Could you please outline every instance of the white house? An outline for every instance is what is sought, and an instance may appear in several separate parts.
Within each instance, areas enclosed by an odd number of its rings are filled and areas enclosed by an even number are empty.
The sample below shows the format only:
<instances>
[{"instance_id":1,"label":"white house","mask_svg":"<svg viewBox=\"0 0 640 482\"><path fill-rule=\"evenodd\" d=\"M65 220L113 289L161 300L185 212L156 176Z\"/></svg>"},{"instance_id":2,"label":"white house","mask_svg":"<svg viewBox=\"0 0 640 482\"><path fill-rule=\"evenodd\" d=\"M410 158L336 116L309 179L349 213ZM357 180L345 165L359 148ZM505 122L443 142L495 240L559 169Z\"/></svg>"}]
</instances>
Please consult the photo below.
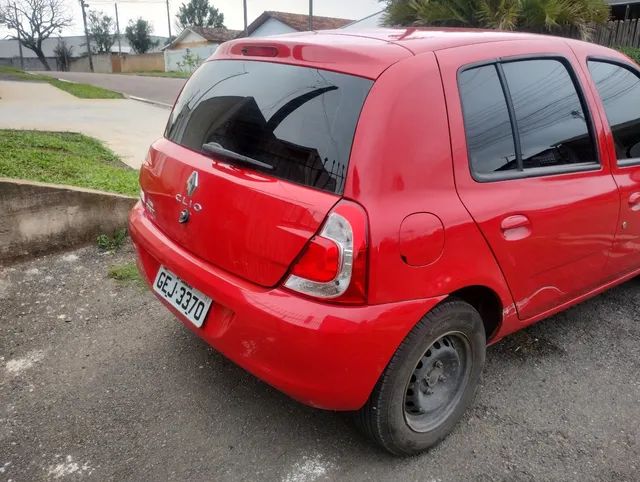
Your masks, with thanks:
<instances>
[{"instance_id":1,"label":"white house","mask_svg":"<svg viewBox=\"0 0 640 482\"><path fill-rule=\"evenodd\" d=\"M298 14L275 11L265 11L248 26L248 37L259 37L306 31L309 31L309 16L304 14ZM312 26L313 30L328 30L341 28L353 22L353 20L338 18L317 16L314 14Z\"/></svg>"},{"instance_id":2,"label":"white house","mask_svg":"<svg viewBox=\"0 0 640 482\"><path fill-rule=\"evenodd\" d=\"M183 63L188 50L193 57L194 55L204 60L214 53L218 46L222 43L236 37L243 32L221 28L191 27L187 27L179 34L174 41L167 45L164 49L165 71L173 71L186 70L178 64Z\"/></svg>"}]
</instances>

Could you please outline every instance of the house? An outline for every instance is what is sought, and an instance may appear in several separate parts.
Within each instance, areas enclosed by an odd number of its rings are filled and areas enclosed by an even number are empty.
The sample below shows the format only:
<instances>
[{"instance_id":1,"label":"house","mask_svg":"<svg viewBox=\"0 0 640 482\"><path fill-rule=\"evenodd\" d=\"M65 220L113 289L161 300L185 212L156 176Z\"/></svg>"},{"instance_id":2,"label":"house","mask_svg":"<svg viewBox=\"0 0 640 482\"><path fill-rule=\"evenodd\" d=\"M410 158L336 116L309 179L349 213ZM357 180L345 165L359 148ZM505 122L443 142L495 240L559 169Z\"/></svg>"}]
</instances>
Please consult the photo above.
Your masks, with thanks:
<instances>
[{"instance_id":1,"label":"house","mask_svg":"<svg viewBox=\"0 0 640 482\"><path fill-rule=\"evenodd\" d=\"M188 51L193 58L198 58L204 60L214 53L217 48L221 43L235 38L243 32L221 28L197 27L187 27L169 44L164 47L165 71L192 70L183 65Z\"/></svg>"},{"instance_id":2,"label":"house","mask_svg":"<svg viewBox=\"0 0 640 482\"><path fill-rule=\"evenodd\" d=\"M611 7L611 15L612 19L616 20L620 20L633 19L640 18L640 0L607 0L607 2Z\"/></svg>"},{"instance_id":3,"label":"house","mask_svg":"<svg viewBox=\"0 0 640 482\"><path fill-rule=\"evenodd\" d=\"M259 37L276 35L309 30L309 16L304 14L298 14L275 11L265 11L249 25L247 29L249 37ZM349 24L353 23L353 20L339 18L316 16L314 14L312 26L313 30L329 30L341 28Z\"/></svg>"}]
</instances>

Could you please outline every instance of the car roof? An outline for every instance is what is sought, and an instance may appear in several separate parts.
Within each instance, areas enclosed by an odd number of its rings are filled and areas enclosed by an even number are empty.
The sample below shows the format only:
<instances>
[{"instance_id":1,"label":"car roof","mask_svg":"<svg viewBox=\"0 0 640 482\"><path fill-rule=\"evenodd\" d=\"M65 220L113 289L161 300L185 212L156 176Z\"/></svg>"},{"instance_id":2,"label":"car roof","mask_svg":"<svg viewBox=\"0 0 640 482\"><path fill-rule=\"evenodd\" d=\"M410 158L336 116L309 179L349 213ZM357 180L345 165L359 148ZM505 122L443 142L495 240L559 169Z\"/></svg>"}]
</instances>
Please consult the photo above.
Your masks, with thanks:
<instances>
[{"instance_id":1,"label":"car roof","mask_svg":"<svg viewBox=\"0 0 640 482\"><path fill-rule=\"evenodd\" d=\"M583 44L583 50L587 45L591 52L605 53L610 50L600 46L565 38L520 32L510 32L491 30L451 28L412 28L383 28L356 30L329 30L310 32L302 32L266 37L247 37L234 40L221 45L211 59L237 58L241 55L248 59L245 48L253 46L272 46L278 48L278 54L268 60L272 62L293 63L303 63L324 69L338 71L375 79L391 65L407 57L444 49L495 42L522 41L530 41L543 42L543 48L551 50L560 44Z\"/></svg>"},{"instance_id":2,"label":"car roof","mask_svg":"<svg viewBox=\"0 0 640 482\"><path fill-rule=\"evenodd\" d=\"M528 33L475 29L432 27L412 27L410 28L382 28L353 31L338 30L324 31L325 34L369 38L395 44L406 48L416 55L421 53L462 46L502 41L544 39L557 42L560 38Z\"/></svg>"}]
</instances>

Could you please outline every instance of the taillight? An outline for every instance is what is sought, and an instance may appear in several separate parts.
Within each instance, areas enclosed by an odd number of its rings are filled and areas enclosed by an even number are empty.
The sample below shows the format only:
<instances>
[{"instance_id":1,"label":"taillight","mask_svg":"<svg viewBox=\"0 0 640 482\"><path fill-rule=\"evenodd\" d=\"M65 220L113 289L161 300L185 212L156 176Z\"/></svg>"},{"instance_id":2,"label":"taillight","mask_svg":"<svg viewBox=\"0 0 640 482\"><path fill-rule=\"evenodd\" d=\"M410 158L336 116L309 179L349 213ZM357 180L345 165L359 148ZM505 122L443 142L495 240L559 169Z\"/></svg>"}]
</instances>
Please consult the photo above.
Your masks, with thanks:
<instances>
[{"instance_id":1,"label":"taillight","mask_svg":"<svg viewBox=\"0 0 640 482\"><path fill-rule=\"evenodd\" d=\"M293 267L284 284L286 288L308 296L349 304L360 304L366 302L367 248L367 215L360 206L350 201L341 201L329 214L319 234L312 238Z\"/></svg>"}]
</instances>

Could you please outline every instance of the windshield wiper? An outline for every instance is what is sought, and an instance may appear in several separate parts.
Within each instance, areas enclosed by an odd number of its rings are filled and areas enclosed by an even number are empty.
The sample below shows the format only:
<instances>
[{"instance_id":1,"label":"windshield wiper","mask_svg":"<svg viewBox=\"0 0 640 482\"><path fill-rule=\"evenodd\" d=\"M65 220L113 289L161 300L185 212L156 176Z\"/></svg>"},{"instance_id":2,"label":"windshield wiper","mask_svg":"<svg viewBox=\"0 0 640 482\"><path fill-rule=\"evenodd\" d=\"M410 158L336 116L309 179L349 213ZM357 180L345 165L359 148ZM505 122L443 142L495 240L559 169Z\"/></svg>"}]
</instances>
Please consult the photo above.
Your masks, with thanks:
<instances>
[{"instance_id":1,"label":"windshield wiper","mask_svg":"<svg viewBox=\"0 0 640 482\"><path fill-rule=\"evenodd\" d=\"M270 170L274 169L274 166L243 155L233 151L226 149L218 143L214 142L210 142L202 145L202 149L206 152L218 155L227 159L238 161L266 169Z\"/></svg>"}]
</instances>

